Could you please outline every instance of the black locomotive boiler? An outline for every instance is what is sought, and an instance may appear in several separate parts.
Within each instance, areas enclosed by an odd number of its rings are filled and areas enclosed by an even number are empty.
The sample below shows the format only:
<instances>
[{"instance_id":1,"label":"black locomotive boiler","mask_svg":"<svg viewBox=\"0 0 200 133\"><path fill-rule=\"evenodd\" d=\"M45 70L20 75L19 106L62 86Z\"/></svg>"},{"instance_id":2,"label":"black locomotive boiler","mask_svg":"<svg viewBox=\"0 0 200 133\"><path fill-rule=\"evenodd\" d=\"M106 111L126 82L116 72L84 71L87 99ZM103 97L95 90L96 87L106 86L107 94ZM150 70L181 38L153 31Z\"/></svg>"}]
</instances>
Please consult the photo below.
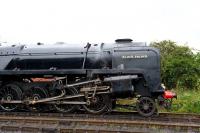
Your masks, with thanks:
<instances>
[{"instance_id":1,"label":"black locomotive boiler","mask_svg":"<svg viewBox=\"0 0 200 133\"><path fill-rule=\"evenodd\" d=\"M88 43L84 46L74 44L56 43L58 44L46 45L39 42L37 46L29 45L22 45L0 46L0 107L5 111L13 111L20 108L26 108L32 111L41 111L53 109L62 112L72 112L80 108L91 113L100 113L110 111L113 107L116 99L121 98L137 97L138 98L136 106L139 113L144 116L151 116L156 110L156 102L159 98L159 102L166 98L165 91L161 85L160 74L160 54L157 49L147 46L143 43L134 42L130 39L118 39L115 43L111 44L104 43L98 44L92 44ZM173 97L173 95L167 97L168 99Z\"/></svg>"}]
</instances>

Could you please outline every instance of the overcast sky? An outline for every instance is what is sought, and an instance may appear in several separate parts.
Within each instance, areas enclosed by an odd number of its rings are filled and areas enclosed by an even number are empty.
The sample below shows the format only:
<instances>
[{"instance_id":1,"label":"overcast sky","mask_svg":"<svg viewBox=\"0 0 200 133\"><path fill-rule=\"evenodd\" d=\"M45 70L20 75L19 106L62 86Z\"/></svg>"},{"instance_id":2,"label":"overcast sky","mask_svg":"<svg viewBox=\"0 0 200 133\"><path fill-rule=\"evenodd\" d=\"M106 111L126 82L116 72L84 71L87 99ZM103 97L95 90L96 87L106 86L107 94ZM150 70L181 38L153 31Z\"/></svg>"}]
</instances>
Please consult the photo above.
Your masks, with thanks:
<instances>
[{"instance_id":1,"label":"overcast sky","mask_svg":"<svg viewBox=\"0 0 200 133\"><path fill-rule=\"evenodd\" d=\"M186 44L200 50L200 0L0 0L0 41L28 43L42 42L46 43L63 42L73 43L99 42L112 42L118 38L131 38L136 41L141 41L145 42L158 41L168 39L175 41L182 44Z\"/></svg>"}]
</instances>

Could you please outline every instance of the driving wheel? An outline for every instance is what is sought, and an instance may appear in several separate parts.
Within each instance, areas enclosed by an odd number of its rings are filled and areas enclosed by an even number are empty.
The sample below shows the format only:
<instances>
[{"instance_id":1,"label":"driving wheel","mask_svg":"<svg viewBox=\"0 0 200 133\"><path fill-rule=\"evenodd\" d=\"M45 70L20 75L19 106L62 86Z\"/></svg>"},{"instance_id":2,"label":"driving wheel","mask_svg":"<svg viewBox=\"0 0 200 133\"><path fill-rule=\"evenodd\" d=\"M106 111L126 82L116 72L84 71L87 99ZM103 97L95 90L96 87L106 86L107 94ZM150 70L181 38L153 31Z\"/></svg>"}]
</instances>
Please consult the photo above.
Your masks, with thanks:
<instances>
[{"instance_id":1,"label":"driving wheel","mask_svg":"<svg viewBox=\"0 0 200 133\"><path fill-rule=\"evenodd\" d=\"M18 85L14 84L6 84L8 85L4 85L1 89L0 87L0 100L5 101L20 100L21 100L22 96L22 91ZM16 109L17 109L18 105L19 104L9 103L4 103L6 104L2 103L4 104L0 104L0 106L3 110L8 111L12 111Z\"/></svg>"},{"instance_id":2,"label":"driving wheel","mask_svg":"<svg viewBox=\"0 0 200 133\"><path fill-rule=\"evenodd\" d=\"M54 106L57 111L67 113L75 111L77 109L77 105L71 104L63 104L61 103L65 101L65 100L61 100L57 102L58 103L54 105ZM78 90L77 92L76 88L73 87L65 89L66 93L65 96L71 96L76 95L78 94ZM57 89L55 93L57 94L55 95L59 95L61 94L61 90ZM77 102L78 98L73 98L69 100L66 100L67 101L71 101L76 100Z\"/></svg>"},{"instance_id":3,"label":"driving wheel","mask_svg":"<svg viewBox=\"0 0 200 133\"><path fill-rule=\"evenodd\" d=\"M30 96L29 96L31 100L37 101L48 97L48 93L43 89L45 88L38 87L34 87L30 89ZM28 106L29 110L36 112L44 111L47 110L48 107L46 107L48 106L41 103L35 103L37 104L29 105Z\"/></svg>"},{"instance_id":4,"label":"driving wheel","mask_svg":"<svg viewBox=\"0 0 200 133\"><path fill-rule=\"evenodd\" d=\"M89 102L91 102L87 105L83 105L84 108L87 112L95 114L99 114L102 113L107 110L109 101L109 96L104 94L100 94L102 95L96 95L93 97L89 98Z\"/></svg>"}]
</instances>

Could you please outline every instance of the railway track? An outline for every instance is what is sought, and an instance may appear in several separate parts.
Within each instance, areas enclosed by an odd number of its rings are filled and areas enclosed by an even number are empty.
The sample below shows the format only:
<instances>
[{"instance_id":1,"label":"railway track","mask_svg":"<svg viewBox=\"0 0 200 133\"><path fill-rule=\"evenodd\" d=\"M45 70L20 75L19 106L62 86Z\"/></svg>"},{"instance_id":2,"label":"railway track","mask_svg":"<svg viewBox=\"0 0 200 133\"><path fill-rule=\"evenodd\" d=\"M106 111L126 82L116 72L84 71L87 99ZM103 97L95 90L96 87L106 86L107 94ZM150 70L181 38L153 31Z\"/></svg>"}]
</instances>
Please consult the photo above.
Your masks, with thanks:
<instances>
[{"instance_id":1,"label":"railway track","mask_svg":"<svg viewBox=\"0 0 200 133\"><path fill-rule=\"evenodd\" d=\"M130 133L134 132L138 133L153 132L159 131L160 132L200 132L200 115L192 114L182 114L164 113L160 113L159 116L155 115L155 116L149 118L145 118L138 115L134 112L112 112L108 114L100 115L94 115L81 113L79 114L52 113L43 113L21 112L0 112L0 132L12 132L20 133L18 132L29 133L41 133L46 132L51 133L72 133L70 132L79 133L86 133L84 132L91 133L111 133L115 132Z\"/></svg>"}]
</instances>

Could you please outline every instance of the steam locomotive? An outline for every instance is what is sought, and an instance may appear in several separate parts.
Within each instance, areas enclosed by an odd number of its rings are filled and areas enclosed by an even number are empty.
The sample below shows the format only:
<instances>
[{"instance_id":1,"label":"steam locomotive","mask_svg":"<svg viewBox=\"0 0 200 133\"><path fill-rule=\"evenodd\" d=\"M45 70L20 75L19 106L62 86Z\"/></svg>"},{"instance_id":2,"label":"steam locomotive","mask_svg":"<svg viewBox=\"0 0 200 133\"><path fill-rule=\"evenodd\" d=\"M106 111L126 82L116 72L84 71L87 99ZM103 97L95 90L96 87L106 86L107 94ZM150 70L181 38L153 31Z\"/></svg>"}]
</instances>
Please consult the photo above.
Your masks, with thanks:
<instances>
[{"instance_id":1,"label":"steam locomotive","mask_svg":"<svg viewBox=\"0 0 200 133\"><path fill-rule=\"evenodd\" d=\"M156 100L160 103L164 103L165 99L170 99L176 96L171 93L167 93L167 97L164 89L161 85L160 74L160 54L158 49L144 45L146 43L134 42L130 39L118 39L112 44L103 43L99 44L93 44L87 43L87 45L83 46L72 44L59 43L47 45L40 43L36 45L18 45L4 46L1 43L0 50L0 107L5 111L13 111L22 108L27 108L33 111L40 111L49 110L53 108L61 112L73 112L81 107L86 111L92 113L100 113L112 110L113 106L115 105L116 99L121 98L137 97L136 109L142 116L150 116L156 112Z\"/></svg>"}]
</instances>

